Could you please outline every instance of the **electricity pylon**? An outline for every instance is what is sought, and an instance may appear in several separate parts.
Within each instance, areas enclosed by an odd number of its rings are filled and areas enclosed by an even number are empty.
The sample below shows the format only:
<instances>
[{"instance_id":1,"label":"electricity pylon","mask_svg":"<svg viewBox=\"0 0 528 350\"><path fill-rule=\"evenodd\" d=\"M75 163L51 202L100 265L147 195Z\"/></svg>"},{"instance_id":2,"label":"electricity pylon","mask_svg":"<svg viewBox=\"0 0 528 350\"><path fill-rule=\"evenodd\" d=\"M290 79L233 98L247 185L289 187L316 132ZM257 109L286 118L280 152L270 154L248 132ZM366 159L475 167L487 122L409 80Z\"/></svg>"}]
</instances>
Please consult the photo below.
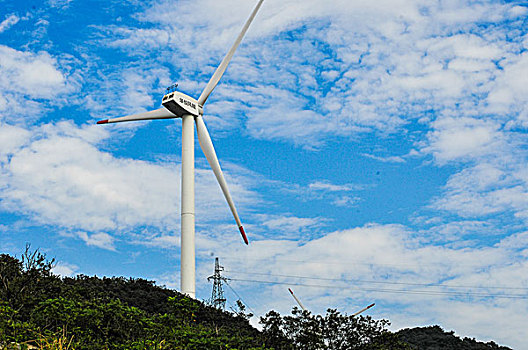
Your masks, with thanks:
<instances>
[{"instance_id":1,"label":"electricity pylon","mask_svg":"<svg viewBox=\"0 0 528 350\"><path fill-rule=\"evenodd\" d=\"M215 259L215 268L214 275L208 277L208 281L213 280L213 285L211 298L210 303L212 306L225 311L226 298L225 300L222 284L222 282L227 282L227 279L220 274L225 269L219 265L219 259L217 256Z\"/></svg>"}]
</instances>

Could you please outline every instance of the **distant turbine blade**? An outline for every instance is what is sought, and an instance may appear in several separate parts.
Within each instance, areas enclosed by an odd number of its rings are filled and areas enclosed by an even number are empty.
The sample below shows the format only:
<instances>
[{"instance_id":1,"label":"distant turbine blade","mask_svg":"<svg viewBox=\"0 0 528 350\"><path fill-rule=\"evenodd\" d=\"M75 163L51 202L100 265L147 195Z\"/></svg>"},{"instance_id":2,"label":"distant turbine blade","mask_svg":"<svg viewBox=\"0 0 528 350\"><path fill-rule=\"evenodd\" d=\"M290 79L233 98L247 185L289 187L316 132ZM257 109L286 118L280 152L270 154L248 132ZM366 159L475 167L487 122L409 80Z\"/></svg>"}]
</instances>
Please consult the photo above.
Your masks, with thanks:
<instances>
[{"instance_id":1,"label":"distant turbine blade","mask_svg":"<svg viewBox=\"0 0 528 350\"><path fill-rule=\"evenodd\" d=\"M205 124L201 116L195 117L197 129L197 134L201 148L205 155L215 175L224 195L233 215L238 226L243 239L246 245L249 244L248 240L229 191L225 180L211 139Z\"/></svg>"},{"instance_id":2,"label":"distant turbine blade","mask_svg":"<svg viewBox=\"0 0 528 350\"><path fill-rule=\"evenodd\" d=\"M372 303L372 304L368 306L353 314L351 315L354 317L367 310L373 307L374 305L375 307L375 303Z\"/></svg>"},{"instance_id":3,"label":"distant turbine blade","mask_svg":"<svg viewBox=\"0 0 528 350\"><path fill-rule=\"evenodd\" d=\"M243 38L255 16L262 4L264 0L260 0L251 14L249 18L246 22L241 32L238 36L233 45L218 67L203 91L198 100L198 103L203 106L211 93L219 82L232 58L236 50Z\"/></svg>"},{"instance_id":4,"label":"distant turbine blade","mask_svg":"<svg viewBox=\"0 0 528 350\"><path fill-rule=\"evenodd\" d=\"M96 123L99 124L114 123L121 122L134 121L141 120L164 119L176 118L178 117L168 110L163 107L156 110L146 112L127 116L117 118L101 120Z\"/></svg>"},{"instance_id":5,"label":"distant turbine blade","mask_svg":"<svg viewBox=\"0 0 528 350\"><path fill-rule=\"evenodd\" d=\"M301 302L296 296L290 288L288 288L289 291L297 303L301 308L303 311L307 311L307 310L303 305Z\"/></svg>"}]
</instances>

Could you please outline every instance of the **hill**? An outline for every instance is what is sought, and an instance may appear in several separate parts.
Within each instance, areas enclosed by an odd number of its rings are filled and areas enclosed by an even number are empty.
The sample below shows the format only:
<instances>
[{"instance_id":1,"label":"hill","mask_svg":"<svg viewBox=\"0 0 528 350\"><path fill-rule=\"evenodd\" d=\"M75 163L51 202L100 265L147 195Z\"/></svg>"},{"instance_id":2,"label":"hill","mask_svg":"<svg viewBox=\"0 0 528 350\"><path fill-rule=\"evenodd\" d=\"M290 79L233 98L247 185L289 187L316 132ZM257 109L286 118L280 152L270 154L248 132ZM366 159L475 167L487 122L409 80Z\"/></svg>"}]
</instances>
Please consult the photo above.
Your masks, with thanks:
<instances>
[{"instance_id":1,"label":"hill","mask_svg":"<svg viewBox=\"0 0 528 350\"><path fill-rule=\"evenodd\" d=\"M404 329L397 332L399 339L410 345L411 349L422 350L511 350L509 347L500 346L493 342L484 343L476 341L475 339L465 338L462 339L454 335L453 331L449 332L445 332L440 326L431 326L429 327L418 327L410 329Z\"/></svg>"},{"instance_id":2,"label":"hill","mask_svg":"<svg viewBox=\"0 0 528 350\"><path fill-rule=\"evenodd\" d=\"M62 341L70 344L71 348L82 349L265 349L265 340L261 332L251 326L243 313L236 315L218 310L201 302L187 297L175 291L160 287L148 280L118 277L108 278L89 277L81 275L74 278L61 278L52 273L53 261L48 261L41 253L26 251L20 260L5 254L0 255L0 349L12 343L25 343L47 348L44 344Z\"/></svg>"}]
</instances>

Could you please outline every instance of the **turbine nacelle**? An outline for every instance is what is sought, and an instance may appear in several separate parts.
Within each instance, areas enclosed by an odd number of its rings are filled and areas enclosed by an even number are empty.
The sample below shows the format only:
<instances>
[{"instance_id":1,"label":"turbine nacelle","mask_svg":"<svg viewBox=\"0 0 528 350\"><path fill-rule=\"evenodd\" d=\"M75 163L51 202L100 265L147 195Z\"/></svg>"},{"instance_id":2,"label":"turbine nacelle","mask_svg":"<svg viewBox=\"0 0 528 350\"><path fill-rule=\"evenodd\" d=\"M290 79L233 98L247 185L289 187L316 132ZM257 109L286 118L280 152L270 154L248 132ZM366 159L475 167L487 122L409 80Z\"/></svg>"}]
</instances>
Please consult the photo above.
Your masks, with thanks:
<instances>
[{"instance_id":1,"label":"turbine nacelle","mask_svg":"<svg viewBox=\"0 0 528 350\"><path fill-rule=\"evenodd\" d=\"M185 94L178 91L172 91L165 94L162 100L162 105L173 114L178 117L189 114L196 116L203 115L203 108L199 104L197 100Z\"/></svg>"}]
</instances>

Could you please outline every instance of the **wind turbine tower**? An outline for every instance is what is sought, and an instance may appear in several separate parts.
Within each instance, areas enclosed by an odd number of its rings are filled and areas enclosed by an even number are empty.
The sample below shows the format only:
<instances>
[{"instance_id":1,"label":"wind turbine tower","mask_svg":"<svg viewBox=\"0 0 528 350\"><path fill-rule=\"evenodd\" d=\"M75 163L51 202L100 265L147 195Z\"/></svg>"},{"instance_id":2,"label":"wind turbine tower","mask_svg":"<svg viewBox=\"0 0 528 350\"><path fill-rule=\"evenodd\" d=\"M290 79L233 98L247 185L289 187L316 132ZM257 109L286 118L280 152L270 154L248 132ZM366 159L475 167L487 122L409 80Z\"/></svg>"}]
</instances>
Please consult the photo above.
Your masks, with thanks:
<instances>
[{"instance_id":1,"label":"wind turbine tower","mask_svg":"<svg viewBox=\"0 0 528 350\"><path fill-rule=\"evenodd\" d=\"M194 180L194 124L196 124L196 131L200 145L214 173L236 222L245 244L249 243L243 227L230 194L219 163L208 131L203 119L204 105L223 75L236 50L261 6L264 0L259 0L234 43L208 82L198 99L193 98L181 92L175 90L176 84L168 89L162 100L162 107L152 111L111 119L100 120L96 124L102 124L143 120L182 118L182 160L181 183L181 292L195 299L195 203Z\"/></svg>"}]
</instances>

